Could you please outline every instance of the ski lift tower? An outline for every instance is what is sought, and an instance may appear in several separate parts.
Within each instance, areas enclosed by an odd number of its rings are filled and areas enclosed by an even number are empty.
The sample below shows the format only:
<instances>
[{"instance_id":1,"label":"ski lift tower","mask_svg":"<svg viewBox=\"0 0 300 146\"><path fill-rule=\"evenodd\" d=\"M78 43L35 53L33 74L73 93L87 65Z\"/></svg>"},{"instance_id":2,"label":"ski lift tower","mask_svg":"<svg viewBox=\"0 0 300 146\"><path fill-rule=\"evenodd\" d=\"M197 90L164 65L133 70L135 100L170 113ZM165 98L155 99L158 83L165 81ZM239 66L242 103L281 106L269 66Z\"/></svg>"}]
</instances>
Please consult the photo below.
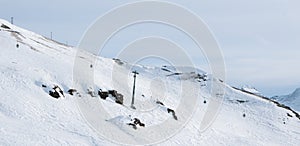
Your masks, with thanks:
<instances>
[{"instance_id":1,"label":"ski lift tower","mask_svg":"<svg viewBox=\"0 0 300 146\"><path fill-rule=\"evenodd\" d=\"M134 100L135 90L136 76L138 74L139 74L136 70L132 72L134 74L133 78L134 76L133 90L132 98L131 107L132 109L136 109L134 106Z\"/></svg>"}]
</instances>

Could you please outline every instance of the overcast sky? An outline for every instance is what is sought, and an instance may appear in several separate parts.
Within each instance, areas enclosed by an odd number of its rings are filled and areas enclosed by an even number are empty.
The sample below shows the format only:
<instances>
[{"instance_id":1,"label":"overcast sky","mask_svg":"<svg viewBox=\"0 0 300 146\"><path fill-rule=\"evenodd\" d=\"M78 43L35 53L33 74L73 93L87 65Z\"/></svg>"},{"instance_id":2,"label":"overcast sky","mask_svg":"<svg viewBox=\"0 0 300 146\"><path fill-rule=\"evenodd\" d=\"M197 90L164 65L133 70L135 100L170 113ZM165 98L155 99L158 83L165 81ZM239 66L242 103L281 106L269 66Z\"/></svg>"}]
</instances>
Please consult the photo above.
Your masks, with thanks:
<instances>
[{"instance_id":1,"label":"overcast sky","mask_svg":"<svg viewBox=\"0 0 300 146\"><path fill-rule=\"evenodd\" d=\"M239 87L243 85L252 85L266 95L288 94L300 86L300 5L300 0L254 0L250 1L240 0L228 0L224 1L220 0L172 0L171 2L181 5L197 14L208 26L214 34L223 52L225 59L227 75L227 82L232 85ZM1 0L0 15L2 19L10 20L11 15L14 17L14 24L49 37L51 32L53 32L53 39L76 46L86 30L97 18L113 8L132 1L118 0L65 1L57 0L29 0L25 1L15 0ZM175 34L177 37L183 35L165 26L152 26L150 31L144 30L152 25L146 23L145 26L136 26L133 28L128 28L127 32L122 32L117 36L119 39L112 40L106 47L121 47L131 41L130 37L124 38L129 35L137 37L157 34L163 36L166 34ZM186 41L182 41L182 47L194 48ZM108 51L104 56L109 57L116 55ZM199 58L198 62L200 67L203 61ZM143 35L139 35L143 29ZM203 66L204 70L207 67Z\"/></svg>"}]
</instances>

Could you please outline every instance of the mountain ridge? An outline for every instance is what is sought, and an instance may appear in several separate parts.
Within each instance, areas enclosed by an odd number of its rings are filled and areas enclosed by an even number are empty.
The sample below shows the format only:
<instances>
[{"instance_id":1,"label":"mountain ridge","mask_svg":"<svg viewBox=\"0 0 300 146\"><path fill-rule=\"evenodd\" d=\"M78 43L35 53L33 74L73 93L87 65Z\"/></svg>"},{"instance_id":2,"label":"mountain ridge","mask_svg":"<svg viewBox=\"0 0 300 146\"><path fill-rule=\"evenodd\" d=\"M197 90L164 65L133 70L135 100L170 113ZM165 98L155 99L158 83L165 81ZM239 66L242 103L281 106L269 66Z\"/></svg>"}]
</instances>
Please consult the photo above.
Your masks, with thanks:
<instances>
[{"instance_id":1,"label":"mountain ridge","mask_svg":"<svg viewBox=\"0 0 300 146\"><path fill-rule=\"evenodd\" d=\"M271 97L271 99L287 105L289 106L298 112L300 112L300 88L298 88L293 91L295 92L291 92L293 93L287 95L283 95Z\"/></svg>"},{"instance_id":2,"label":"mountain ridge","mask_svg":"<svg viewBox=\"0 0 300 146\"><path fill-rule=\"evenodd\" d=\"M300 143L300 121L292 111L279 107L275 104L245 92L240 92L226 84L212 78L199 70L194 73L189 72L180 72L164 67L151 68L126 63L107 58L97 57L97 63L93 67L95 71L95 84L91 92L83 91L70 95L67 91L73 88L72 75L77 48L62 45L45 38L39 35L10 24L4 20L0 20L0 25L5 24L6 28L0 26L0 48L1 52L0 69L0 123L0 144L7 145L15 144L20 145L28 144L55 145L118 145L127 138L131 140L128 144L150 144L155 139L166 136L167 138L155 143L161 145L267 145L296 145ZM199 90L199 98L195 101L196 108L193 115L179 131L168 137L164 132L160 132L156 135L136 135L152 126L160 125L166 121L176 124L183 122L187 110L181 111L178 107L182 101L180 95L191 91L180 91L181 81ZM102 105L104 109L108 111L111 117L99 117L100 122L116 131L105 130L113 136L108 138L100 134L91 127L78 107L78 99L91 98L95 103L90 104L97 106ZM199 131L202 118L206 112L208 105L212 101L210 89L213 82L225 89L224 98L221 99L222 105L210 127L203 132ZM126 73L133 67L141 73L137 78L136 107L140 109L145 108L143 113L134 112L127 108L130 104L131 90L132 77ZM116 104L112 96L103 101L97 94L98 89L107 90L116 90L124 96L124 105ZM48 93L55 85L59 86L64 93L65 97L55 98L51 97ZM138 118L144 126L137 126L137 131L129 124L132 118ZM168 111L173 110L178 118L177 122ZM114 137L114 132L118 132L126 138ZM196 74L208 76L200 80ZM159 127L165 131L172 130L167 127ZM165 106L156 105L159 99ZM95 93L96 98L91 96ZM116 76L111 77L112 73Z\"/></svg>"}]
</instances>

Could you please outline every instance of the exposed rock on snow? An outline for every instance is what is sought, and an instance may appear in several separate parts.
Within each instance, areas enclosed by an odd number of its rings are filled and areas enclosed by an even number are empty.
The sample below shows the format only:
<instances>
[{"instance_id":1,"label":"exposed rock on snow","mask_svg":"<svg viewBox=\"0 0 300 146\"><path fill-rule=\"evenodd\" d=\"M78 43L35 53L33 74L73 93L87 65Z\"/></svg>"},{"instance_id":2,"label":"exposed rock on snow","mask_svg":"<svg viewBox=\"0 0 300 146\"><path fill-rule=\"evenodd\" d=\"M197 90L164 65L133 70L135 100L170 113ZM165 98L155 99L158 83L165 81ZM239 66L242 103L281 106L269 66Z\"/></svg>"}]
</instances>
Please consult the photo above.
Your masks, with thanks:
<instances>
[{"instance_id":1,"label":"exposed rock on snow","mask_svg":"<svg viewBox=\"0 0 300 146\"><path fill-rule=\"evenodd\" d=\"M201 70L184 67L178 67L166 66L162 68L152 67L146 67L139 65L132 65L125 62L93 56L98 62L94 64L89 62L87 57L79 58L90 63L87 67L95 71L95 85L87 92L88 86L81 90L73 85L73 71L74 59L77 49L63 45L39 35L10 24L4 20L0 20L0 114L0 145L118 145L122 141L128 141L127 145L142 144L152 144L153 140L160 140L157 145L300 145L300 118L298 113L289 107L300 107L295 101L299 101L299 88L287 98L274 101L249 91L236 90L218 79L214 79ZM210 127L204 131L199 131L204 115L211 112L206 108L215 101L222 102L222 106L213 120ZM133 68L139 72L136 88L136 95L145 95L136 97L135 105L137 109L133 111L130 107L133 76L127 77ZM212 85L224 87L225 91L223 99L212 97L211 90ZM54 100L47 95L49 90L65 97L60 100ZM117 97L117 93L122 93L121 105L107 97L113 94ZM196 101L182 100L187 93L191 97L198 97ZM96 92L100 89L113 89L118 92L102 91L99 97ZM59 92L74 86L75 90L69 90L69 95ZM98 125L92 128L90 123L86 123L88 118ZM82 101L87 108L81 108L77 101ZM198 81L198 73L202 77L206 76L204 80ZM60 89L52 89L54 84L59 85ZM196 106L194 110L189 110L192 103ZM104 131L95 131L95 128L102 128ZM170 113L179 118L175 121ZM157 81L156 79L160 80L153 85L153 80ZM194 93L192 89L200 89ZM83 112L93 112L89 115ZM84 102L90 98L91 102ZM107 111L105 115L101 111ZM135 131L132 126L137 127ZM127 115L132 115L135 119ZM164 125L166 121L170 123ZM92 69L89 65L93 64Z\"/></svg>"}]
</instances>

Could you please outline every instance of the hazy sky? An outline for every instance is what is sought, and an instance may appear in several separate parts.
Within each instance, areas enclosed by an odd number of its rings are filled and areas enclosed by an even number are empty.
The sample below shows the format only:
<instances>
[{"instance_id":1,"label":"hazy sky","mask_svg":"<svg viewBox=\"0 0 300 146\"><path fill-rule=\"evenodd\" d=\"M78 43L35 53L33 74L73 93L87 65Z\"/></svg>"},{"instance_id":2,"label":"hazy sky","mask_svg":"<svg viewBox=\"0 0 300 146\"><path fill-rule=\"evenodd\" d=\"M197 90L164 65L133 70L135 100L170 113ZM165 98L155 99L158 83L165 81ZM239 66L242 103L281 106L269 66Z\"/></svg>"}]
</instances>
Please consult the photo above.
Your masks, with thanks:
<instances>
[{"instance_id":1,"label":"hazy sky","mask_svg":"<svg viewBox=\"0 0 300 146\"><path fill-rule=\"evenodd\" d=\"M222 50L225 57L227 76L227 82L232 85L239 87L243 85L252 85L266 95L287 94L291 92L296 88L300 87L300 8L300 0L254 0L250 1L240 0L228 0L224 1L220 0L172 0L171 2L181 5L197 14L209 27L214 34ZM1 1L0 16L3 19L9 20L12 15L14 18L14 24L49 37L51 32L53 32L53 39L76 46L79 42L85 31L97 18L114 7L133 1L117 0L66 1L56 0L28 0L26 1L14 0ZM106 47L125 47L121 45L131 42L131 38L157 34L172 39L180 38L181 34L165 26L146 24L143 26L136 26L133 28L128 28L127 32L120 32L116 39L112 39ZM188 41L181 41L183 47L190 47L189 52L193 52L194 45L189 44ZM105 57L112 57L115 55L108 51ZM202 60L198 59L199 65L201 68ZM145 31L150 25L151 29ZM124 37L129 35L134 37ZM203 66L204 70L207 67ZM173 34L168 36L167 34Z\"/></svg>"}]
</instances>

